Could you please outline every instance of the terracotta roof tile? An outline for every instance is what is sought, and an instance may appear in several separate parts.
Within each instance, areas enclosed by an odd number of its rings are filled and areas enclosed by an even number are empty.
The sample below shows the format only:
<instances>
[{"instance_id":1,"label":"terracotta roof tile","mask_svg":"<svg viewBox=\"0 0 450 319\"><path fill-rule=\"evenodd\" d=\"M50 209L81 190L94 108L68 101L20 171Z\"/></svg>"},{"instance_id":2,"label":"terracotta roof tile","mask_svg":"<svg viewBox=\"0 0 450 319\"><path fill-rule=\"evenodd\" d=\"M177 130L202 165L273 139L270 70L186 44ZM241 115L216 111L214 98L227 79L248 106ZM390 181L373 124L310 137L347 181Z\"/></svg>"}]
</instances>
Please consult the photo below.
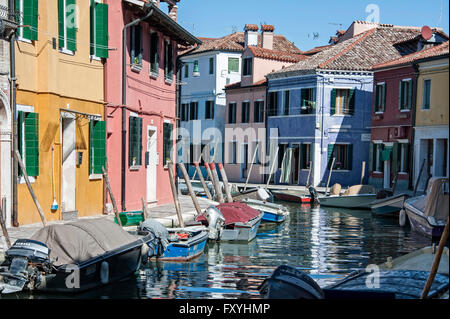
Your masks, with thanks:
<instances>
[{"instance_id":1,"label":"terracotta roof tile","mask_svg":"<svg viewBox=\"0 0 450 319\"><path fill-rule=\"evenodd\" d=\"M249 49L255 57L279 61L296 63L297 62L302 61L308 58L307 56L300 54L295 54L287 52L267 49L253 46L249 46Z\"/></svg>"},{"instance_id":2,"label":"terracotta roof tile","mask_svg":"<svg viewBox=\"0 0 450 319\"><path fill-rule=\"evenodd\" d=\"M448 55L449 53L449 41L444 42L444 43L410 54L403 57L399 58L383 63L378 64L372 67L374 69L379 69L407 64L423 59L433 57Z\"/></svg>"},{"instance_id":3,"label":"terracotta roof tile","mask_svg":"<svg viewBox=\"0 0 450 319\"><path fill-rule=\"evenodd\" d=\"M252 84L244 87L245 88L253 87L258 86L262 86L266 84L267 83L267 79L265 78ZM237 82L237 83L230 84L225 86L225 90L237 89L242 87L241 84L241 82Z\"/></svg>"},{"instance_id":4,"label":"terracotta roof tile","mask_svg":"<svg viewBox=\"0 0 450 319\"><path fill-rule=\"evenodd\" d=\"M258 25L254 24L246 24L244 29L246 30L253 31L258 31L259 29Z\"/></svg>"},{"instance_id":5,"label":"terracotta roof tile","mask_svg":"<svg viewBox=\"0 0 450 319\"><path fill-rule=\"evenodd\" d=\"M262 24L261 27L262 30L265 31L273 32L275 29L276 28L272 25L268 25Z\"/></svg>"}]
</instances>

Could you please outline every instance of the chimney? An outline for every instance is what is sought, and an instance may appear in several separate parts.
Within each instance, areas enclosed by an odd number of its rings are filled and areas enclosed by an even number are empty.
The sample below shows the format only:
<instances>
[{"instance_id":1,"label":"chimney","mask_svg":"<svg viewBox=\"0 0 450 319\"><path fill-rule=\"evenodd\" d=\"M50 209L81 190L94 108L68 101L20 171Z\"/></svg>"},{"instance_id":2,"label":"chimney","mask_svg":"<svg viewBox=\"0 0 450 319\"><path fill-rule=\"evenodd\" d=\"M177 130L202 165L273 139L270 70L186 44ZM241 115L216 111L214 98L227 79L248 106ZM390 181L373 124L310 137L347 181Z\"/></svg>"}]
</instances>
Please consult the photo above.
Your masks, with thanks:
<instances>
[{"instance_id":1,"label":"chimney","mask_svg":"<svg viewBox=\"0 0 450 319\"><path fill-rule=\"evenodd\" d=\"M257 25L253 24L246 24L244 28L245 34L244 32L245 38L245 47L250 46L257 46L258 44L258 32L259 28Z\"/></svg>"},{"instance_id":2,"label":"chimney","mask_svg":"<svg viewBox=\"0 0 450 319\"><path fill-rule=\"evenodd\" d=\"M156 7L160 8L160 0L151 0L152 2Z\"/></svg>"},{"instance_id":3,"label":"chimney","mask_svg":"<svg viewBox=\"0 0 450 319\"><path fill-rule=\"evenodd\" d=\"M274 25L261 25L262 41L262 48L268 49L271 50L273 49Z\"/></svg>"},{"instance_id":4,"label":"chimney","mask_svg":"<svg viewBox=\"0 0 450 319\"><path fill-rule=\"evenodd\" d=\"M178 6L176 5L170 5L169 8L169 17L173 19L176 23L177 19L177 14Z\"/></svg>"}]
</instances>

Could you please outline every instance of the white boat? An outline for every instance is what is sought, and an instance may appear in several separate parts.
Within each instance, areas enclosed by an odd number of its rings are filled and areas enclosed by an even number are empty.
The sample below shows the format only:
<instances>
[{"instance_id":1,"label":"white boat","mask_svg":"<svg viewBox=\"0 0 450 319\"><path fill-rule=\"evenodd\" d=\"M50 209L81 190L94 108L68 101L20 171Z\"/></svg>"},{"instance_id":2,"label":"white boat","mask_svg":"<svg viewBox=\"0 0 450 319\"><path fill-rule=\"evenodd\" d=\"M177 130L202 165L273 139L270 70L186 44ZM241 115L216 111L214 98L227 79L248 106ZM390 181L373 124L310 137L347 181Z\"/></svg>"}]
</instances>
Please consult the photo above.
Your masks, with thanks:
<instances>
[{"instance_id":1,"label":"white boat","mask_svg":"<svg viewBox=\"0 0 450 319\"><path fill-rule=\"evenodd\" d=\"M260 200L248 199L248 198L241 201L242 202L255 209L264 213L262 220L262 222L272 222L279 223L283 222L288 214L287 208L282 205L266 202Z\"/></svg>"},{"instance_id":2,"label":"white boat","mask_svg":"<svg viewBox=\"0 0 450 319\"><path fill-rule=\"evenodd\" d=\"M345 208L358 209L370 209L370 203L376 200L376 192L375 188L369 185L354 185L346 190L342 195L338 194L319 197L318 200L321 206L325 206Z\"/></svg>"},{"instance_id":3,"label":"white boat","mask_svg":"<svg viewBox=\"0 0 450 319\"><path fill-rule=\"evenodd\" d=\"M430 180L427 189L427 194L411 198L405 201L404 208L410 222L412 229L428 237L441 237L447 219L449 215L449 197L448 186L449 178L435 177Z\"/></svg>"},{"instance_id":4,"label":"white boat","mask_svg":"<svg viewBox=\"0 0 450 319\"><path fill-rule=\"evenodd\" d=\"M402 209L404 204L405 199L409 197L407 194L402 193L394 196L387 197L382 199L378 199L370 203L370 207L374 215L385 216L394 215Z\"/></svg>"}]
</instances>

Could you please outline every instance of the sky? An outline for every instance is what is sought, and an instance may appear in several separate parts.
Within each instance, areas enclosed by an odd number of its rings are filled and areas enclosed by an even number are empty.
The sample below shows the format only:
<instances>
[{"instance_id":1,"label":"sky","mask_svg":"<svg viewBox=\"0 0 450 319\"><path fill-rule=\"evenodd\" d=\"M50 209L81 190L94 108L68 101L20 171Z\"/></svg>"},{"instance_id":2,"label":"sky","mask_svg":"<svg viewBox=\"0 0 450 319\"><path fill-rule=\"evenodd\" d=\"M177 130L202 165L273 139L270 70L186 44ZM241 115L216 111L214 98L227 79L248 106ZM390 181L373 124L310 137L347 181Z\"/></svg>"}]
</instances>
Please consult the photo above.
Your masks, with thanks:
<instances>
[{"instance_id":1,"label":"sky","mask_svg":"<svg viewBox=\"0 0 450 319\"><path fill-rule=\"evenodd\" d=\"M198 37L220 37L238 31L243 31L244 24L270 24L275 26L275 33L284 35L302 51L306 51L314 47L328 44L330 36L334 36L338 29L346 30L354 20L375 21L396 25L440 27L449 35L449 2L445 0L377 0L366 1L334 0L318 0L314 1L292 0L181 0L178 5L178 23L194 35Z\"/></svg>"}]
</instances>

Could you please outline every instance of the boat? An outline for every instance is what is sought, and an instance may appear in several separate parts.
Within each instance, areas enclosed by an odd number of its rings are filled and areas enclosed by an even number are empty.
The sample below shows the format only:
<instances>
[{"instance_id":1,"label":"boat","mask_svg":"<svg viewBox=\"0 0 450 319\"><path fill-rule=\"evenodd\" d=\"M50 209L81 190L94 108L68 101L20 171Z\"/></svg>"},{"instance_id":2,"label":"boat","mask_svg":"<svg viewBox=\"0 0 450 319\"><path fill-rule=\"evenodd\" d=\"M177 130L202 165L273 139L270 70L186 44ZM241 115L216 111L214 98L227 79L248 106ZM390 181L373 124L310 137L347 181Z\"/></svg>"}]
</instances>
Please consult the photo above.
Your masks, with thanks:
<instances>
[{"instance_id":1,"label":"boat","mask_svg":"<svg viewBox=\"0 0 450 319\"><path fill-rule=\"evenodd\" d=\"M213 240L228 241L244 241L249 242L255 238L264 213L254 209L243 203L237 202L231 203L223 203L216 206L211 206L202 214L196 216L195 221L200 222L204 225L209 228L209 239Z\"/></svg>"},{"instance_id":2,"label":"boat","mask_svg":"<svg viewBox=\"0 0 450 319\"><path fill-rule=\"evenodd\" d=\"M355 185L348 188L342 195L338 194L318 197L319 204L322 206L336 207L354 209L370 209L370 204L376 200L376 193L375 188L369 185Z\"/></svg>"},{"instance_id":3,"label":"boat","mask_svg":"<svg viewBox=\"0 0 450 319\"><path fill-rule=\"evenodd\" d=\"M449 215L449 189L448 178L440 177L434 177L430 179L427 189L427 194L407 199L404 204L404 212L400 211L400 215L407 213L406 214L414 231L431 238L441 236L447 219Z\"/></svg>"},{"instance_id":4,"label":"boat","mask_svg":"<svg viewBox=\"0 0 450 319\"><path fill-rule=\"evenodd\" d=\"M200 181L191 181L192 189L195 195L198 196L202 197L206 197L206 193ZM187 186L185 182L180 182L179 184L179 188L182 195L189 195L189 191ZM210 193L210 194L214 196L215 192L211 182L205 181L205 182Z\"/></svg>"},{"instance_id":5,"label":"boat","mask_svg":"<svg viewBox=\"0 0 450 319\"><path fill-rule=\"evenodd\" d=\"M241 201L245 199L264 200L268 202L273 202L273 196L270 191L266 189L257 187L259 188L254 188L246 190L245 191L241 190L234 192L231 194L234 201Z\"/></svg>"},{"instance_id":6,"label":"boat","mask_svg":"<svg viewBox=\"0 0 450 319\"><path fill-rule=\"evenodd\" d=\"M191 260L199 256L204 252L209 235L208 229L203 226L196 226L180 228L166 228L156 220L148 219L139 225L138 234L150 232L157 238L157 243L153 249L149 250L148 259L153 260L166 261L183 262Z\"/></svg>"},{"instance_id":7,"label":"boat","mask_svg":"<svg viewBox=\"0 0 450 319\"><path fill-rule=\"evenodd\" d=\"M305 194L303 191L297 190L271 190L271 192L275 198L281 201L296 203L305 204L311 204L315 203L317 197L317 193L316 191L313 187L309 187L309 194Z\"/></svg>"},{"instance_id":8,"label":"boat","mask_svg":"<svg viewBox=\"0 0 450 319\"><path fill-rule=\"evenodd\" d=\"M241 202L255 209L264 213L261 222L279 223L284 222L288 213L287 209L284 206L277 204L266 202L259 200L249 199L245 199L241 201Z\"/></svg>"},{"instance_id":9,"label":"boat","mask_svg":"<svg viewBox=\"0 0 450 319\"><path fill-rule=\"evenodd\" d=\"M404 202L409 196L404 193L393 196L391 196L381 199L377 199L371 203L369 205L374 215L383 216L394 216L403 208Z\"/></svg>"},{"instance_id":10,"label":"boat","mask_svg":"<svg viewBox=\"0 0 450 319\"><path fill-rule=\"evenodd\" d=\"M150 248L152 243L156 240L153 234L149 233L141 237L133 236L112 221L101 219L86 219L64 224L56 224L47 226L39 230L29 239L19 239L5 252L5 259L0 268L0 290L2 294L19 292L23 290L52 292L75 293L81 292L108 284L134 274L141 264L141 258Z\"/></svg>"},{"instance_id":11,"label":"boat","mask_svg":"<svg viewBox=\"0 0 450 319\"><path fill-rule=\"evenodd\" d=\"M416 299L420 298L424 287L430 274L431 266L434 260L435 254L433 247L426 247L395 259L389 258L386 263L379 265L379 268L376 285L373 271L358 271L354 272L342 280L322 289L309 275L294 267L286 265L279 266L259 287L260 294L267 299ZM441 263L427 298L444 298L448 293L449 286L448 265L449 256L448 247L443 252Z\"/></svg>"}]
</instances>

